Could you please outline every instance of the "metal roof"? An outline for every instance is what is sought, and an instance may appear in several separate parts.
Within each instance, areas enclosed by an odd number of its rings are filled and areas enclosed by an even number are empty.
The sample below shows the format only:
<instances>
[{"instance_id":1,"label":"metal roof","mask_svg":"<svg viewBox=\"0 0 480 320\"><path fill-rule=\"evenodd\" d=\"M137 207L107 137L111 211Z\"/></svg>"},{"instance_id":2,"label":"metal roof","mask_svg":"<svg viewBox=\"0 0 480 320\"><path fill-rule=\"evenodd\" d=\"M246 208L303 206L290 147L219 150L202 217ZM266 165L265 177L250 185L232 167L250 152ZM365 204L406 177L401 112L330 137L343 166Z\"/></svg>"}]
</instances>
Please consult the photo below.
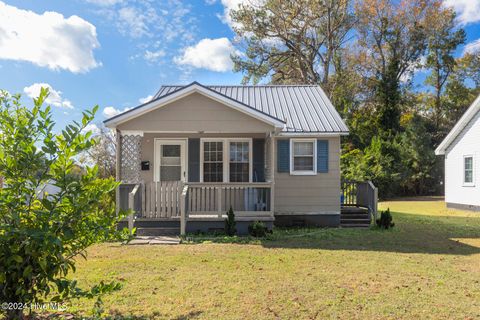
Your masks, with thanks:
<instances>
[{"instance_id":1,"label":"metal roof","mask_svg":"<svg viewBox=\"0 0 480 320\"><path fill-rule=\"evenodd\" d=\"M319 132L344 133L348 132L348 128L328 98L320 87L316 85L268 85L246 86L241 85L229 86L211 86L206 87L227 97L278 119L284 120L287 123L284 131L301 133L306 132ZM155 100L181 89L187 86L173 85L167 85L161 87L152 100Z\"/></svg>"}]
</instances>

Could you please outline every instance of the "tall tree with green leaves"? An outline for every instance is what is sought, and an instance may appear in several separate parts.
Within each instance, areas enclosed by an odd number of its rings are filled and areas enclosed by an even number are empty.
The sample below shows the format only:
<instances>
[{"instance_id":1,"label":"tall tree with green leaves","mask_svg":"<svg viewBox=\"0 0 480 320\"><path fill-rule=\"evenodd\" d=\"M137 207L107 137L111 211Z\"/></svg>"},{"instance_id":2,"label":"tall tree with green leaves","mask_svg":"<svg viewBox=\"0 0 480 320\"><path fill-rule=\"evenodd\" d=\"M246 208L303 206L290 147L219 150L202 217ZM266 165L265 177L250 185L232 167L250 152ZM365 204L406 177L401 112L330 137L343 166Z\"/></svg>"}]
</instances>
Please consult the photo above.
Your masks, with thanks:
<instances>
[{"instance_id":1,"label":"tall tree with green leaves","mask_svg":"<svg viewBox=\"0 0 480 320\"><path fill-rule=\"evenodd\" d=\"M434 90L431 101L433 102L427 104L431 109L431 118L433 125L434 134L433 139L434 144L438 146L446 131L442 129L442 122L445 117L445 110L442 98L444 87L449 77L454 70L456 63L454 53L460 44L465 43L465 32L462 28L458 28L455 23L455 12L450 8L446 8L436 3L431 9L428 15L426 24L428 33L427 46L427 51L425 67L431 71L426 79L425 83L433 87Z\"/></svg>"},{"instance_id":2,"label":"tall tree with green leaves","mask_svg":"<svg viewBox=\"0 0 480 320\"><path fill-rule=\"evenodd\" d=\"M353 25L354 19L351 11L352 7L350 0L267 0L265 1L251 1L241 5L239 9L232 12L232 19L235 24L234 30L246 48L244 54L233 56L235 70L244 73L243 83L251 82L256 83L269 75L271 83L284 83L323 84L327 90L334 56L348 38L347 36Z\"/></svg>"},{"instance_id":3,"label":"tall tree with green leaves","mask_svg":"<svg viewBox=\"0 0 480 320\"><path fill-rule=\"evenodd\" d=\"M66 126L60 133L54 133L54 124L50 107L42 107L49 91L42 89L32 108L21 105L20 96L11 96L5 93L0 94L0 174L3 178L3 186L0 190L0 299L7 319L21 319L25 311L23 306L49 301L66 302L75 297L91 297L118 289L120 284L102 282L88 290L81 289L69 274L75 271L76 258L86 257L86 248L95 243L119 236L115 226L123 214L117 216L114 204L109 195L119 184L112 179L98 179L97 167L87 167L82 174L75 174L76 167L75 160L81 153L91 148L95 141L91 139L91 133L82 133L83 129L91 122L98 107L84 113L80 123L75 122ZM55 186L58 190L52 194L45 193L44 188L47 184Z\"/></svg>"},{"instance_id":4,"label":"tall tree with green leaves","mask_svg":"<svg viewBox=\"0 0 480 320\"><path fill-rule=\"evenodd\" d=\"M408 82L411 75L425 51L427 42L426 18L431 7L440 0L359 0L356 4L355 10L358 20L356 27L358 34L358 50L363 52L363 74L371 83L371 87L376 93L375 100L369 103L374 103L376 107L377 125L382 131L391 131L396 134L400 129L400 118L402 111L401 105L402 101L402 85Z\"/></svg>"}]
</instances>

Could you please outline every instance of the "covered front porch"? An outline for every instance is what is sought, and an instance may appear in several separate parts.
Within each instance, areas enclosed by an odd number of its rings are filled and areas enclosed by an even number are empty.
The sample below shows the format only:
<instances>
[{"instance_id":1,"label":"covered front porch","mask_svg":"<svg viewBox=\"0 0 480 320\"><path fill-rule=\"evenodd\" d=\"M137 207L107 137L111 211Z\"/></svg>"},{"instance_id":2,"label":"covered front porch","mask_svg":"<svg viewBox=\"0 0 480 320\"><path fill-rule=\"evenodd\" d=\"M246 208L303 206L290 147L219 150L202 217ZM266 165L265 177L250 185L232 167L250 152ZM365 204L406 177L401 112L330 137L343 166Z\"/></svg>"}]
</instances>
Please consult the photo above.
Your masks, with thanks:
<instances>
[{"instance_id":1,"label":"covered front porch","mask_svg":"<svg viewBox=\"0 0 480 320\"><path fill-rule=\"evenodd\" d=\"M182 234L189 232L209 232L223 230L227 211L231 208L234 212L239 232L246 233L249 225L255 221L262 221L269 227L273 227L274 215L273 150L270 132L260 133L210 133L158 133L134 131L118 131L117 146L118 180L122 182L117 193L118 210L131 210L135 213L124 222L130 229L137 228L137 234L149 228L163 229L157 233Z\"/></svg>"},{"instance_id":2,"label":"covered front porch","mask_svg":"<svg viewBox=\"0 0 480 320\"><path fill-rule=\"evenodd\" d=\"M199 232L216 231L223 229L226 213L231 207L234 212L237 223L241 229L245 229L252 221L264 221L268 226L274 222L273 205L273 191L271 182L240 183L187 183L180 181L176 182L156 182L133 184L122 184L120 188L121 208L133 210L134 214L128 217L128 228L138 227L145 228L168 228L170 232L175 233L175 228L181 234L188 232Z\"/></svg>"}]
</instances>

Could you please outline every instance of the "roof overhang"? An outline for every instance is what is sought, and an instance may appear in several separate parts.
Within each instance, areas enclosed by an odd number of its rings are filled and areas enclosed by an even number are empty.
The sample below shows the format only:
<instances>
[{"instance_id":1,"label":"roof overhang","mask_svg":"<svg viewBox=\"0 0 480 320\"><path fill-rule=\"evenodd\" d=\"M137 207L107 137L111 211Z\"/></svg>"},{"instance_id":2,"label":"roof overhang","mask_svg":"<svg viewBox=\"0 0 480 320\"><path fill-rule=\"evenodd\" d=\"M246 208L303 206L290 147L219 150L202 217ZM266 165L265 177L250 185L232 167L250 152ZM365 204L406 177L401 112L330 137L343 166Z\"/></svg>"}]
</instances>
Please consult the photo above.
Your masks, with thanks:
<instances>
[{"instance_id":1,"label":"roof overhang","mask_svg":"<svg viewBox=\"0 0 480 320\"><path fill-rule=\"evenodd\" d=\"M286 131L288 132L280 132L276 135L278 136L285 137L331 137L346 136L350 135L348 131L328 132L290 132Z\"/></svg>"},{"instance_id":2,"label":"roof overhang","mask_svg":"<svg viewBox=\"0 0 480 320\"><path fill-rule=\"evenodd\" d=\"M237 101L219 93L196 82L190 84L166 95L150 101L125 112L108 119L104 121L105 126L111 128L115 128L119 125L154 110L158 109L171 103L194 93L198 93L203 95L216 101L268 124L269 124L278 129L283 129L285 126L285 122Z\"/></svg>"},{"instance_id":3,"label":"roof overhang","mask_svg":"<svg viewBox=\"0 0 480 320\"><path fill-rule=\"evenodd\" d=\"M435 152L436 155L444 155L449 147L480 110L480 94L452 129L436 149Z\"/></svg>"}]
</instances>

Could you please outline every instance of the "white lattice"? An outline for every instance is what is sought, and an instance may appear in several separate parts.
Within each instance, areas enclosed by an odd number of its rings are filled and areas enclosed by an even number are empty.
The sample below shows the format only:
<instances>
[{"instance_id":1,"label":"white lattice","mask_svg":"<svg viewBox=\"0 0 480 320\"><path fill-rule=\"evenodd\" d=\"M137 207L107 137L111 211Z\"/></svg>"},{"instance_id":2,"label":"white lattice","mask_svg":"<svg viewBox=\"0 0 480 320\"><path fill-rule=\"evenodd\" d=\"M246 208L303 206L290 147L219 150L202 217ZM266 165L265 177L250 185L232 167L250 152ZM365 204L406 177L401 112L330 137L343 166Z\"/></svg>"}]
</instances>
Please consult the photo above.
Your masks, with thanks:
<instances>
[{"instance_id":1,"label":"white lattice","mask_svg":"<svg viewBox=\"0 0 480 320\"><path fill-rule=\"evenodd\" d=\"M122 135L121 138L121 180L125 183L139 183L141 178L140 179L141 163L141 141L142 137L138 135Z\"/></svg>"}]
</instances>

